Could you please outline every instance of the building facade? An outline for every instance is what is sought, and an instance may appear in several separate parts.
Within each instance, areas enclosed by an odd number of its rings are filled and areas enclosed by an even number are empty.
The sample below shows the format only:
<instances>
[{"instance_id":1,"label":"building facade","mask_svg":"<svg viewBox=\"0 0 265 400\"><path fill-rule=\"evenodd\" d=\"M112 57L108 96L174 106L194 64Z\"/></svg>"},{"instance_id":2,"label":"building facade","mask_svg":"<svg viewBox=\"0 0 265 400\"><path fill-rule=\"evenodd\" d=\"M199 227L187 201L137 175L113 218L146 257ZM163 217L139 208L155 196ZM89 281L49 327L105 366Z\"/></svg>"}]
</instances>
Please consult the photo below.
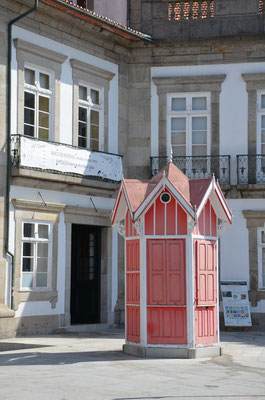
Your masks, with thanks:
<instances>
[{"instance_id":1,"label":"building facade","mask_svg":"<svg viewBox=\"0 0 265 400\"><path fill-rule=\"evenodd\" d=\"M8 29L9 23L35 5L33 0L18 0L11 2L1 0L0 7L1 52L0 57L1 94L1 198L0 333L2 337L27 333L71 329L76 325L123 323L124 319L124 293L123 240L110 225L110 216L121 177L149 179L171 159L190 179L207 178L214 173L221 185L233 214L233 223L219 243L221 280L244 280L248 281L254 329L265 329L265 204L264 200L265 118L265 70L264 3L258 0L194 0L184 1L141 0L113 2L95 1L40 0L32 12L12 24L11 35ZM11 58L7 58L9 40L11 44ZM10 61L10 83L7 75Z\"/></svg>"}]
</instances>

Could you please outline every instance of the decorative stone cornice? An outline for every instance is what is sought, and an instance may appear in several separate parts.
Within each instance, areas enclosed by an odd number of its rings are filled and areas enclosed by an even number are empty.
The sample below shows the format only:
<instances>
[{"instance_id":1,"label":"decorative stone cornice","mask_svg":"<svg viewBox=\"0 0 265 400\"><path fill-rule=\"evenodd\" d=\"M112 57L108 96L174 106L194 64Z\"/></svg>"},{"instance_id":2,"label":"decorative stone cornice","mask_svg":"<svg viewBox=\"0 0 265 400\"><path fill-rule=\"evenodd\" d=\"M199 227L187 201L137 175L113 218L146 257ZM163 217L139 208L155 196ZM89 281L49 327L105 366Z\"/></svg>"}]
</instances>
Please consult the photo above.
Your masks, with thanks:
<instances>
[{"instance_id":1,"label":"decorative stone cornice","mask_svg":"<svg viewBox=\"0 0 265 400\"><path fill-rule=\"evenodd\" d=\"M109 218L111 214L111 211L107 210L90 208L82 207L70 206L66 206L65 209L65 214L71 214L89 216L98 217L102 217Z\"/></svg>"},{"instance_id":2,"label":"decorative stone cornice","mask_svg":"<svg viewBox=\"0 0 265 400\"><path fill-rule=\"evenodd\" d=\"M259 210L253 211L255 210L244 210L243 213L244 216L247 221L247 228L250 228L263 227L265 223L265 211Z\"/></svg>"},{"instance_id":3,"label":"decorative stone cornice","mask_svg":"<svg viewBox=\"0 0 265 400\"><path fill-rule=\"evenodd\" d=\"M90 64L85 63L75 59L70 59L70 61L72 68L89 74L99 78L104 79L108 81L112 80L115 75L114 73L110 72Z\"/></svg>"},{"instance_id":4,"label":"decorative stone cornice","mask_svg":"<svg viewBox=\"0 0 265 400\"><path fill-rule=\"evenodd\" d=\"M40 211L43 212L59 213L64 210L66 206L63 204L54 203L46 202L40 202L28 200L14 198L13 200L12 198L13 207L14 205L15 209Z\"/></svg>"},{"instance_id":5,"label":"decorative stone cornice","mask_svg":"<svg viewBox=\"0 0 265 400\"><path fill-rule=\"evenodd\" d=\"M46 49L48 48L41 47L31 43L24 41L20 39L14 39L14 43L17 50L20 50L24 52L33 54L56 62L60 64L63 64L68 57L62 54Z\"/></svg>"},{"instance_id":6,"label":"decorative stone cornice","mask_svg":"<svg viewBox=\"0 0 265 400\"><path fill-rule=\"evenodd\" d=\"M157 87L158 94L165 92L167 93L171 93L179 90L183 90L183 87L187 86L188 89L188 90L192 90L188 86L192 85L196 85L196 87L200 86L199 90L203 91L214 90L221 90L221 83L225 80L226 76L225 74L219 75L211 75L189 76L163 77L155 77L152 79Z\"/></svg>"}]
</instances>

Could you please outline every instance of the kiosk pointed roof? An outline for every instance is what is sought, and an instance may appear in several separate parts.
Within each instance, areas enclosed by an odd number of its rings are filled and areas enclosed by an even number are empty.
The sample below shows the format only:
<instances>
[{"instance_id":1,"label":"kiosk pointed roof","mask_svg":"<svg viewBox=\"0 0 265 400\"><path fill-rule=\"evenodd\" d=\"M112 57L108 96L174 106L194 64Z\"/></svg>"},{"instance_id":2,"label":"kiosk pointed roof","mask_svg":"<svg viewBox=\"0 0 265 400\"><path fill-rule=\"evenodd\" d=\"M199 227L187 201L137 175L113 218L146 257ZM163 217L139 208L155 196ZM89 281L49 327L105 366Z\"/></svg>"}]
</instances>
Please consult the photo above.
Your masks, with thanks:
<instances>
[{"instance_id":1,"label":"kiosk pointed roof","mask_svg":"<svg viewBox=\"0 0 265 400\"><path fill-rule=\"evenodd\" d=\"M123 191L126 202L132 216L133 221L137 220L159 192L166 187L176 198L187 212L195 219L200 211L207 197L208 198L212 192L218 197L218 202L226 209L225 213L229 221L231 221L231 213L226 202L219 185L214 178L191 180L185 175L171 162L170 162L163 168L150 180L123 179L120 188L120 193L117 198L113 211L113 221L115 220L118 204L121 197L121 191ZM121 215L124 213L118 213Z\"/></svg>"}]
</instances>

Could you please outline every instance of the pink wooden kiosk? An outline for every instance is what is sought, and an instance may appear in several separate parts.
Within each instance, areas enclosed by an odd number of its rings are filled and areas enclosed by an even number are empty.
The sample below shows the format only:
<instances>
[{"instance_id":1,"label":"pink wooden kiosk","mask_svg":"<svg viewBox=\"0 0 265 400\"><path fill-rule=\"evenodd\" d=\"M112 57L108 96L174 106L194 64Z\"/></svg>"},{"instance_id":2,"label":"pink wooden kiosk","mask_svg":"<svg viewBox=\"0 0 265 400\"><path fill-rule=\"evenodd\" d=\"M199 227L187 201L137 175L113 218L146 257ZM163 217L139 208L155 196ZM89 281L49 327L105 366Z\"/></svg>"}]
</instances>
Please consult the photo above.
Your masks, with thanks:
<instances>
[{"instance_id":1,"label":"pink wooden kiosk","mask_svg":"<svg viewBox=\"0 0 265 400\"><path fill-rule=\"evenodd\" d=\"M210 179L190 180L171 162L150 181L127 179L122 180L112 215L112 224L125 237L126 279L125 297L126 301L126 343L123 350L131 354L148 357L165 357L188 358L220 355L219 335L218 282L218 236L222 225L231 224L232 216L218 183L214 177Z\"/></svg>"}]
</instances>

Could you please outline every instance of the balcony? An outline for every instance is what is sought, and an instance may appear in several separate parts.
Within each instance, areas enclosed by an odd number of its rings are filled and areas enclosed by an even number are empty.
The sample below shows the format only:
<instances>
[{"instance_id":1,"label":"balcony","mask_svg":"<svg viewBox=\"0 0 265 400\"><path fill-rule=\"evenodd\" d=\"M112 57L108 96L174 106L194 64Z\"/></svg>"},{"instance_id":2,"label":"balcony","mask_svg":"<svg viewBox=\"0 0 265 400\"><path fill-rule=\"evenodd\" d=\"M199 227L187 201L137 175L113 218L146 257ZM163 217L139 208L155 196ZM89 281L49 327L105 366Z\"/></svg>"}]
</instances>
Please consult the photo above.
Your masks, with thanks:
<instances>
[{"instance_id":1,"label":"balcony","mask_svg":"<svg viewBox=\"0 0 265 400\"><path fill-rule=\"evenodd\" d=\"M219 156L198 156L176 157L172 157L172 162L190 179L197 179L210 178L214 174L217 180L218 179L220 184L226 185L230 185L230 156L226 155ZM165 156L163 157L151 157L151 176L153 176L162 168L166 165L169 160L169 158Z\"/></svg>"},{"instance_id":2,"label":"balcony","mask_svg":"<svg viewBox=\"0 0 265 400\"><path fill-rule=\"evenodd\" d=\"M265 155L255 154L257 155L237 155L237 172L238 184L265 184Z\"/></svg>"},{"instance_id":3,"label":"balcony","mask_svg":"<svg viewBox=\"0 0 265 400\"><path fill-rule=\"evenodd\" d=\"M118 183L122 177L122 157L116 154L93 151L64 144L46 141L20 135L11 135L11 163L12 167L20 170L28 170L41 171L43 178L45 173L50 173L62 176L63 175L85 179L89 179L115 183Z\"/></svg>"}]
</instances>

